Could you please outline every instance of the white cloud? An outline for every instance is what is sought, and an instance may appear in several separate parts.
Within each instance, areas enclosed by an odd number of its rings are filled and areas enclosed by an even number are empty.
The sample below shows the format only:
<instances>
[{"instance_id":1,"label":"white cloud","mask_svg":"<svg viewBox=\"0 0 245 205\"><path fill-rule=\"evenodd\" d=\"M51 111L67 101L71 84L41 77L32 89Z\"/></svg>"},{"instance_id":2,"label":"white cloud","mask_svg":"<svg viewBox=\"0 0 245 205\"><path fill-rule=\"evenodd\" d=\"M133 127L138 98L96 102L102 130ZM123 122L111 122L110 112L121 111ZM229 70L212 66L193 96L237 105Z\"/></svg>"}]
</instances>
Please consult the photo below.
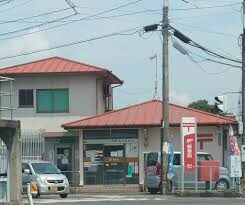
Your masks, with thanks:
<instances>
[{"instance_id":1,"label":"white cloud","mask_svg":"<svg viewBox=\"0 0 245 205\"><path fill-rule=\"evenodd\" d=\"M23 36L21 38L17 38L10 40L8 40L5 44L5 45L0 48L0 53L2 56L6 56L20 54L26 52L49 48L49 43L47 39L39 32L36 32L39 29L33 29L28 32L34 32L36 33L34 33L29 35Z\"/></svg>"},{"instance_id":2,"label":"white cloud","mask_svg":"<svg viewBox=\"0 0 245 205\"><path fill-rule=\"evenodd\" d=\"M186 106L190 103L194 101L193 100L188 94L184 93L178 93L177 91L173 90L171 92L170 90L169 99L170 97L170 102L178 105Z\"/></svg>"}]
</instances>

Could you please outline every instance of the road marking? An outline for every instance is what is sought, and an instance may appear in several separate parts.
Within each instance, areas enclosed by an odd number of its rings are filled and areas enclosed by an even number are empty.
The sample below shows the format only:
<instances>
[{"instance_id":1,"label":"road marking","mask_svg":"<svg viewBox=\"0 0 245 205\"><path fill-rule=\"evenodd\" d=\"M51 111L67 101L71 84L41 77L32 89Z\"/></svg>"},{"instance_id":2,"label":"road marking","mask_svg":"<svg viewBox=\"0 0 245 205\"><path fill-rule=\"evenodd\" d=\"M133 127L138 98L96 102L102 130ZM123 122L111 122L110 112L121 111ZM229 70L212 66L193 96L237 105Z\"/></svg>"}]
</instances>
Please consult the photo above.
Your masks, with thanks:
<instances>
[{"instance_id":1,"label":"road marking","mask_svg":"<svg viewBox=\"0 0 245 205\"><path fill-rule=\"evenodd\" d=\"M166 198L161 197L145 196L140 195L136 196L129 196L111 195L95 195L91 196L69 196L71 197L66 199L52 198L48 199L43 198L46 196L41 196L41 198L39 199L34 199L34 204L43 204L62 203L68 203L87 202L102 202L106 201L111 202L130 201L150 201L155 200L159 201L161 200L163 201L168 199Z\"/></svg>"}]
</instances>

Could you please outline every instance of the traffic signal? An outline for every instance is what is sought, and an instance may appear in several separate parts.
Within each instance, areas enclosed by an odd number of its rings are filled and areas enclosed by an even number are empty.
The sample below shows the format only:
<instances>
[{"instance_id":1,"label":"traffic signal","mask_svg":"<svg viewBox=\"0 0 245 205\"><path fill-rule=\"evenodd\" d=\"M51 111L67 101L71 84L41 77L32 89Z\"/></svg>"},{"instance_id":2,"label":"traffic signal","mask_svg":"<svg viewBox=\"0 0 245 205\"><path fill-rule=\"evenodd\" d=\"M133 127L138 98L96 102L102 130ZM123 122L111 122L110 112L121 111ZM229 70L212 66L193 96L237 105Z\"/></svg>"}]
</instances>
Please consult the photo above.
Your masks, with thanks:
<instances>
[{"instance_id":1,"label":"traffic signal","mask_svg":"<svg viewBox=\"0 0 245 205\"><path fill-rule=\"evenodd\" d=\"M215 99L217 101L216 105L218 109L222 112L225 112L226 108L225 104L226 102L226 96L216 96Z\"/></svg>"}]
</instances>

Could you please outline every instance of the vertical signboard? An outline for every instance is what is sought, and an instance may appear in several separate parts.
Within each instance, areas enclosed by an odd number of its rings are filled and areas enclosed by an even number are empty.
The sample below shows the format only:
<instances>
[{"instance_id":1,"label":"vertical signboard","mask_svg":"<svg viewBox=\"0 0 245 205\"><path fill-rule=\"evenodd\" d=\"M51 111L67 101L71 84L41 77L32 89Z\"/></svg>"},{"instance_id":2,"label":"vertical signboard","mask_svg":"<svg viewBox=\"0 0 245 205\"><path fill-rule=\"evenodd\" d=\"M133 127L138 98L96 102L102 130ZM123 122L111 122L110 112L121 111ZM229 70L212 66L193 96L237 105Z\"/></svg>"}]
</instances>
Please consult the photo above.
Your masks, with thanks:
<instances>
[{"instance_id":1,"label":"vertical signboard","mask_svg":"<svg viewBox=\"0 0 245 205\"><path fill-rule=\"evenodd\" d=\"M187 172L191 172L195 170L196 164L196 141L197 137L196 119L193 117L183 117L181 121L181 145L182 145L181 149L182 157L182 166L184 167L184 171Z\"/></svg>"}]
</instances>

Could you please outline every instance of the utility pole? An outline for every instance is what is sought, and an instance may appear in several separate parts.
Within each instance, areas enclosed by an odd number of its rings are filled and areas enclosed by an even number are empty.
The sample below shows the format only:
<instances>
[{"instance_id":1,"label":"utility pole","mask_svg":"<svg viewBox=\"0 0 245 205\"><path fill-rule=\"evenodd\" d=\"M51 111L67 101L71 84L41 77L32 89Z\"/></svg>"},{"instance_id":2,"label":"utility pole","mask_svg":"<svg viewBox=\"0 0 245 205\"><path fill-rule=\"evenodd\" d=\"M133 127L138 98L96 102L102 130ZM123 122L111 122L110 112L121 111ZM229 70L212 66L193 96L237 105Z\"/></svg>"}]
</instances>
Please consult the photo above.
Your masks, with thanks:
<instances>
[{"instance_id":1,"label":"utility pole","mask_svg":"<svg viewBox=\"0 0 245 205\"><path fill-rule=\"evenodd\" d=\"M245 131L244 133L245 125L245 0L243 0L243 26L242 43L242 122L243 126L242 141L242 145L244 145L245 143ZM245 192L244 186L245 180L245 164L243 161L242 163L243 185L242 189L243 193L244 196Z\"/></svg>"},{"instance_id":2,"label":"utility pole","mask_svg":"<svg viewBox=\"0 0 245 205\"><path fill-rule=\"evenodd\" d=\"M163 194L167 194L168 190L167 176L168 168L168 150L166 153L164 150L164 142L168 142L169 132L169 77L168 56L168 23L169 25L168 18L168 0L164 0L163 9L162 31L163 42L162 53L162 122L161 143L161 158L162 182L162 186L161 193Z\"/></svg>"}]
</instances>

